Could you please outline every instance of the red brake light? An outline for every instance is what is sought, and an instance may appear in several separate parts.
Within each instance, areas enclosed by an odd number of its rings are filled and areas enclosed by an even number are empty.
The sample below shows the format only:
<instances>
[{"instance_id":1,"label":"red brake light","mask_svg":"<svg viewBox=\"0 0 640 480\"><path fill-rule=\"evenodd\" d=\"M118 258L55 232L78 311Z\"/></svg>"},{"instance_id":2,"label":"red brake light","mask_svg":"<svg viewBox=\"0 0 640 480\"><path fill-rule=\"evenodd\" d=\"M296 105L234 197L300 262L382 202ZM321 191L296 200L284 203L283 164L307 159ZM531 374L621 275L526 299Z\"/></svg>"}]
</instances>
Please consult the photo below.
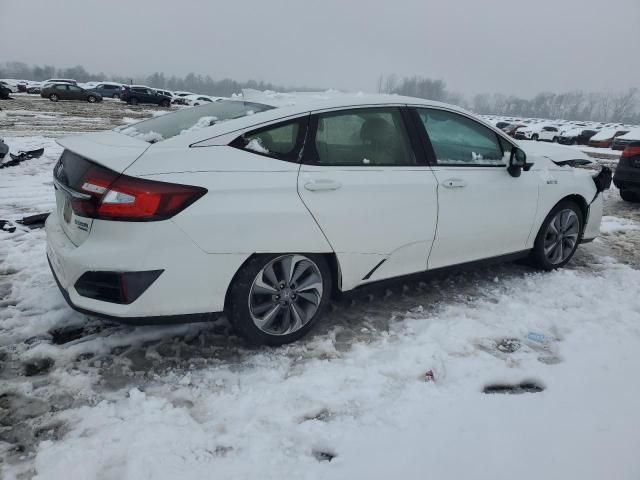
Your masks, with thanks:
<instances>
[{"instance_id":1,"label":"red brake light","mask_svg":"<svg viewBox=\"0 0 640 480\"><path fill-rule=\"evenodd\" d=\"M624 149L622 153L621 158L627 158L640 155L640 145L636 146L628 146Z\"/></svg>"},{"instance_id":2,"label":"red brake light","mask_svg":"<svg viewBox=\"0 0 640 480\"><path fill-rule=\"evenodd\" d=\"M126 221L149 221L164 220L172 217L193 203L207 192L205 188L156 181L120 175L98 166L91 166L79 182L79 191L90 197L86 199L72 199L72 208L77 215L96 219Z\"/></svg>"}]
</instances>

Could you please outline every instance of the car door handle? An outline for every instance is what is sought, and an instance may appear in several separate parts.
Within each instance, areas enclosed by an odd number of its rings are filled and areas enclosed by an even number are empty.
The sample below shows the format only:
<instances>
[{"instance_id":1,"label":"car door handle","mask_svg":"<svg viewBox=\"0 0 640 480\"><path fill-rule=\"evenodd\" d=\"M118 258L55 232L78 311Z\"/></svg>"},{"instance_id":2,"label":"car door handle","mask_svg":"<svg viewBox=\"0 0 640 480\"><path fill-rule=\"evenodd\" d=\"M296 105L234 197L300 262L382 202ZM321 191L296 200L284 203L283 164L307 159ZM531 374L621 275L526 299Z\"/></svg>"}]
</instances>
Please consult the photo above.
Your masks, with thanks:
<instances>
[{"instance_id":1,"label":"car door handle","mask_svg":"<svg viewBox=\"0 0 640 480\"><path fill-rule=\"evenodd\" d=\"M460 179L452 178L451 179L447 179L443 181L443 187L451 189L464 188L467 184L464 180Z\"/></svg>"},{"instance_id":2,"label":"car door handle","mask_svg":"<svg viewBox=\"0 0 640 480\"><path fill-rule=\"evenodd\" d=\"M305 183L304 188L310 191L332 191L341 188L342 184L336 181L328 179L319 179Z\"/></svg>"}]
</instances>

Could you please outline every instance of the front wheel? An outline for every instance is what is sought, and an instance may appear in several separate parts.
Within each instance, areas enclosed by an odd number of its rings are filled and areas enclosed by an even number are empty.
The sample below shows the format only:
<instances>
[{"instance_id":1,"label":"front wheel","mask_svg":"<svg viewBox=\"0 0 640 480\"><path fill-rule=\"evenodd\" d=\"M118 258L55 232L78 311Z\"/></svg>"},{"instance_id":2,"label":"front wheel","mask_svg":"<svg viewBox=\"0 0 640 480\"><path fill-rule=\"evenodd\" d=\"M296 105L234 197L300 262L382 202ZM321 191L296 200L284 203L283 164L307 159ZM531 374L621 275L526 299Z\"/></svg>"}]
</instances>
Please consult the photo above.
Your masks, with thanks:
<instances>
[{"instance_id":1,"label":"front wheel","mask_svg":"<svg viewBox=\"0 0 640 480\"><path fill-rule=\"evenodd\" d=\"M170 105L170 101L168 100L163 100L160 104L161 108L162 107L168 108Z\"/></svg>"},{"instance_id":2,"label":"front wheel","mask_svg":"<svg viewBox=\"0 0 640 480\"><path fill-rule=\"evenodd\" d=\"M120 95L116 93L112 95L112 98L115 99L120 99Z\"/></svg>"},{"instance_id":3,"label":"front wheel","mask_svg":"<svg viewBox=\"0 0 640 480\"><path fill-rule=\"evenodd\" d=\"M138 103L138 99L134 97L135 98L131 98L129 103L132 105L137 105Z\"/></svg>"},{"instance_id":4,"label":"front wheel","mask_svg":"<svg viewBox=\"0 0 640 480\"><path fill-rule=\"evenodd\" d=\"M554 143L558 143L558 137L553 137L552 142Z\"/></svg>"},{"instance_id":5,"label":"front wheel","mask_svg":"<svg viewBox=\"0 0 640 480\"><path fill-rule=\"evenodd\" d=\"M583 230L583 214L578 205L571 201L562 201L549 213L542 225L536 238L530 258L534 265L544 270L553 270L564 266L570 261L576 250L581 238Z\"/></svg>"},{"instance_id":6,"label":"front wheel","mask_svg":"<svg viewBox=\"0 0 640 480\"><path fill-rule=\"evenodd\" d=\"M236 275L230 288L228 307L229 319L239 334L246 338L251 344L276 346L292 342L304 336L322 315L328 303L332 285L331 273L326 261L321 255L311 254L286 254L282 255L258 255L249 260Z\"/></svg>"},{"instance_id":7,"label":"front wheel","mask_svg":"<svg viewBox=\"0 0 640 480\"><path fill-rule=\"evenodd\" d=\"M90 95L87 99L87 101L90 103L95 103L97 99L96 98L96 97L91 95L91 97Z\"/></svg>"},{"instance_id":8,"label":"front wheel","mask_svg":"<svg viewBox=\"0 0 640 480\"><path fill-rule=\"evenodd\" d=\"M640 203L640 194L627 190L620 190L620 195L623 200L628 202L635 203Z\"/></svg>"},{"instance_id":9,"label":"front wheel","mask_svg":"<svg viewBox=\"0 0 640 480\"><path fill-rule=\"evenodd\" d=\"M537 141L538 141L538 137L539 138L537 134L533 134L535 135L532 135L532 140Z\"/></svg>"}]
</instances>

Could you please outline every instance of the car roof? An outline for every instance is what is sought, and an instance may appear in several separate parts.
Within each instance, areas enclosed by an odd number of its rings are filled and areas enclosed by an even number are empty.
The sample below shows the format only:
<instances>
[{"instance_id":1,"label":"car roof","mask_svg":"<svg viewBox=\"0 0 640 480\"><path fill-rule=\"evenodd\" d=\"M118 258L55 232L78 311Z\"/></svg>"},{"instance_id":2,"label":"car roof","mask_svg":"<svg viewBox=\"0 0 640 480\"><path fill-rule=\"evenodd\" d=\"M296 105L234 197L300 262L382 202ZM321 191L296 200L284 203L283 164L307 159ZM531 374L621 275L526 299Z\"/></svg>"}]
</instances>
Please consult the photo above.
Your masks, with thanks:
<instances>
[{"instance_id":1,"label":"car roof","mask_svg":"<svg viewBox=\"0 0 640 480\"><path fill-rule=\"evenodd\" d=\"M228 121L217 123L213 126L192 132L179 135L153 145L165 147L184 145L189 145L210 139L236 131L252 128L257 128L261 125L310 113L326 110L356 108L367 106L373 107L378 106L405 105L441 108L470 115L482 122L478 117L459 107L440 102L410 97L395 95L340 94L330 98L305 97L296 99L296 104L267 110ZM227 101L243 101L240 97ZM248 101L252 103L267 103Z\"/></svg>"}]
</instances>

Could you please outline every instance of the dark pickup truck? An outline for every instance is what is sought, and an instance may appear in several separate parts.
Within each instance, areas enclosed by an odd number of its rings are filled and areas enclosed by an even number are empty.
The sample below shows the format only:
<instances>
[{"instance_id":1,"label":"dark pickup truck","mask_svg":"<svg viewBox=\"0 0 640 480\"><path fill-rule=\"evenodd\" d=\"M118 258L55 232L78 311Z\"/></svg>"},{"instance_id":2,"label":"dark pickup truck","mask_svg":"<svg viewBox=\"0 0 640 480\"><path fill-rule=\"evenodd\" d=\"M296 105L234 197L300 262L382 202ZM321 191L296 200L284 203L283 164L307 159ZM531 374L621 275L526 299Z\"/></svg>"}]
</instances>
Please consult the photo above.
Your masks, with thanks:
<instances>
[{"instance_id":1,"label":"dark pickup truck","mask_svg":"<svg viewBox=\"0 0 640 480\"><path fill-rule=\"evenodd\" d=\"M155 90L149 87L141 86L129 86L125 85L121 87L120 96L121 100L133 105L142 104L153 104L165 107L170 107L171 100L166 96L159 93Z\"/></svg>"}]
</instances>

